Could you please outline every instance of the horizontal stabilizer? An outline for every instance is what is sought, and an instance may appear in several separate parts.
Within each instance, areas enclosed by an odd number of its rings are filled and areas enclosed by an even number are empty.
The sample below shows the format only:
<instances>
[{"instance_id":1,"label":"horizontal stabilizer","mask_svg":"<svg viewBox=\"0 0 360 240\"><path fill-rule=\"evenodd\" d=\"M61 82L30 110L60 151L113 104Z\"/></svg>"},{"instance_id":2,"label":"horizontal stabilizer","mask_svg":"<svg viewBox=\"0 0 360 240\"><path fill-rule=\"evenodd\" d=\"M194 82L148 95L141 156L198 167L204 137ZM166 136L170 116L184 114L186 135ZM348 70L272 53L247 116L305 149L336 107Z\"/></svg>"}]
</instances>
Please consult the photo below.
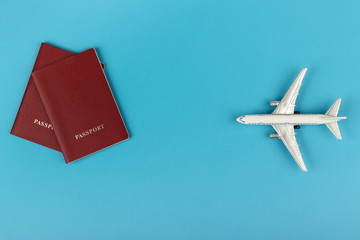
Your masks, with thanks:
<instances>
[{"instance_id":1,"label":"horizontal stabilizer","mask_svg":"<svg viewBox=\"0 0 360 240\"><path fill-rule=\"evenodd\" d=\"M329 109L326 113L326 115L331 116L335 116L335 118L338 114L339 109L341 101L341 98L338 98L334 103Z\"/></svg>"},{"instance_id":2,"label":"horizontal stabilizer","mask_svg":"<svg viewBox=\"0 0 360 240\"><path fill-rule=\"evenodd\" d=\"M327 123L326 125L329 129L335 136L336 138L341 140L342 139L341 134L339 129L338 124L337 122L333 122L331 123Z\"/></svg>"}]
</instances>

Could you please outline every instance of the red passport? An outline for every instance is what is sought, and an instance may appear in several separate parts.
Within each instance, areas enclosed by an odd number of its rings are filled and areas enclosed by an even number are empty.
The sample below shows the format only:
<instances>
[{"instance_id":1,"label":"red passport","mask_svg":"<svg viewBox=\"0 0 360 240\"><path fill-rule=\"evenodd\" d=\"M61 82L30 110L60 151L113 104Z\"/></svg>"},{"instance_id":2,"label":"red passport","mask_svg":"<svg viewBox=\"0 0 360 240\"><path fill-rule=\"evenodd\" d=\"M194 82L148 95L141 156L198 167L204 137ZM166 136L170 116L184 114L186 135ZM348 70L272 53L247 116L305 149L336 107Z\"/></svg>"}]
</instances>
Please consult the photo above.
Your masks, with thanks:
<instances>
[{"instance_id":1,"label":"red passport","mask_svg":"<svg viewBox=\"0 0 360 240\"><path fill-rule=\"evenodd\" d=\"M34 83L32 76L30 76L23 98L16 117L11 132L11 134L53 149L61 152L61 150L53 130L52 124L50 122L46 113L38 92ZM53 63L57 62L75 54L44 43L42 43L36 60L33 68L33 72Z\"/></svg>"},{"instance_id":2,"label":"red passport","mask_svg":"<svg viewBox=\"0 0 360 240\"><path fill-rule=\"evenodd\" d=\"M101 64L94 49L90 49L81 53L74 55L56 63L32 73L33 78L49 119L53 126L55 134L66 162L68 163L115 144L120 142L129 138L129 136L105 75L102 69Z\"/></svg>"},{"instance_id":3,"label":"red passport","mask_svg":"<svg viewBox=\"0 0 360 240\"><path fill-rule=\"evenodd\" d=\"M60 147L53 130L53 127L47 115L36 87L32 76L30 76L23 98L16 117L11 132L11 134L25 139L58 151L61 151ZM64 50L45 43L42 43L32 71L35 71L74 55L75 54Z\"/></svg>"}]
</instances>

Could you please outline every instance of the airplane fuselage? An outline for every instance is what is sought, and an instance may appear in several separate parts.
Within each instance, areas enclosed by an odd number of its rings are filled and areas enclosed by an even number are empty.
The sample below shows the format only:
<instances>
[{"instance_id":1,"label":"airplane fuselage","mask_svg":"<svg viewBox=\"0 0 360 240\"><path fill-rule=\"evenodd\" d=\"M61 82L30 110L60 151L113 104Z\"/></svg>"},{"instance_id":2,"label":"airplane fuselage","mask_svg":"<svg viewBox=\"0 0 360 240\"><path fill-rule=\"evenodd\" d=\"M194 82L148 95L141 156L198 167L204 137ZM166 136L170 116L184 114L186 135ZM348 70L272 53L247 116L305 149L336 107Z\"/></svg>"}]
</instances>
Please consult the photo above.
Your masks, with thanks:
<instances>
[{"instance_id":1,"label":"airplane fuselage","mask_svg":"<svg viewBox=\"0 0 360 240\"><path fill-rule=\"evenodd\" d=\"M323 114L254 114L252 115L245 115L238 118L237 121L243 124L254 125L314 125L325 124L338 121L345 118L341 117L330 116Z\"/></svg>"}]
</instances>

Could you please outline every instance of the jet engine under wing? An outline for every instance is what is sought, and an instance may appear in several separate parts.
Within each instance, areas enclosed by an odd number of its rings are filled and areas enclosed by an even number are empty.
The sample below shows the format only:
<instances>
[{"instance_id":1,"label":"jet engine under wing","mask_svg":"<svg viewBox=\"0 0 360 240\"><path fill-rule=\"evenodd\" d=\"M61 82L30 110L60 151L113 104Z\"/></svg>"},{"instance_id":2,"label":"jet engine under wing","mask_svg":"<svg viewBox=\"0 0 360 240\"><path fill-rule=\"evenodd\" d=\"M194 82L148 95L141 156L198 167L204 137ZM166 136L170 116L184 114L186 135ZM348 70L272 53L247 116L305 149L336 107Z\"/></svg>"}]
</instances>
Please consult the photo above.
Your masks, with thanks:
<instances>
[{"instance_id":1,"label":"jet engine under wing","mask_svg":"<svg viewBox=\"0 0 360 240\"><path fill-rule=\"evenodd\" d=\"M302 82L307 70L307 68L303 68L283 98L277 107L274 111L273 114L293 114L294 112L295 104L299 91Z\"/></svg>"},{"instance_id":2,"label":"jet engine under wing","mask_svg":"<svg viewBox=\"0 0 360 240\"><path fill-rule=\"evenodd\" d=\"M272 125L287 148L301 169L301 170L306 172L307 170L305 165L295 137L294 125Z\"/></svg>"}]
</instances>

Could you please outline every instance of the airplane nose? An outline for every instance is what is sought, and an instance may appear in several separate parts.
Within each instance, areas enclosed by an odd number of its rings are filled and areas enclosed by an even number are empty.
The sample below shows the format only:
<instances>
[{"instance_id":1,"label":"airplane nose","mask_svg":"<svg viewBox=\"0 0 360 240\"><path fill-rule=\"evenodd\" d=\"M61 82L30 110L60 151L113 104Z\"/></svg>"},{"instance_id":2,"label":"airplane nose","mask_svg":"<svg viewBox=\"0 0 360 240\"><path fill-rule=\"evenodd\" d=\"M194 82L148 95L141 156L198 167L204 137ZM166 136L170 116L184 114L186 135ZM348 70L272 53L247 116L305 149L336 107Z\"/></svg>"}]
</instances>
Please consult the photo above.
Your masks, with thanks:
<instances>
[{"instance_id":1,"label":"airplane nose","mask_svg":"<svg viewBox=\"0 0 360 240\"><path fill-rule=\"evenodd\" d=\"M245 123L243 118L245 117L243 116L241 116L237 118L236 121L243 124Z\"/></svg>"}]
</instances>

